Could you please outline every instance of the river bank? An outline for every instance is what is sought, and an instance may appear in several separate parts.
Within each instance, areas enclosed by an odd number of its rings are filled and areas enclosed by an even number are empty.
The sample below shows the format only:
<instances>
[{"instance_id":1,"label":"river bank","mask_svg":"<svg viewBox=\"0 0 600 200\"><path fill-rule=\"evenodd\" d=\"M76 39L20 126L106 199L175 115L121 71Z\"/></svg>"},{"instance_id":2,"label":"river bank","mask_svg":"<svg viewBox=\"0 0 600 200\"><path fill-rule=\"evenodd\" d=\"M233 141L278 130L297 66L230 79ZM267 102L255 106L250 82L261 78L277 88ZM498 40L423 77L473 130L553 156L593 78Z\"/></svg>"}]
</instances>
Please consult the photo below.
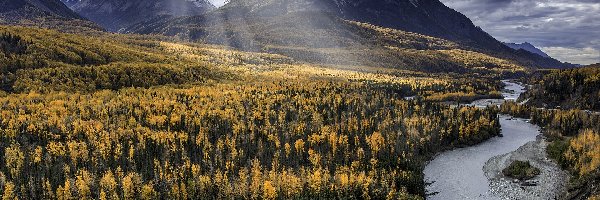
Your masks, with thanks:
<instances>
[{"instance_id":1,"label":"river bank","mask_svg":"<svg viewBox=\"0 0 600 200\"><path fill-rule=\"evenodd\" d=\"M424 170L425 180L431 183L427 188L428 193L437 193L427 198L430 199L438 199L442 200L453 199L498 199L491 191L488 179L485 175L483 169L486 162L492 157L509 153L515 150L530 141L534 141L540 133L538 127L526 122L526 120L516 120L509 116L502 115L500 118L500 123L502 127L502 135L505 137L496 137L477 145L453 150L441 153L428 163Z\"/></svg>"},{"instance_id":2,"label":"river bank","mask_svg":"<svg viewBox=\"0 0 600 200\"><path fill-rule=\"evenodd\" d=\"M505 102L506 101L516 101L520 95L520 94L524 93L526 88L522 85L516 82L509 80L503 80L502 82L505 86L505 87L502 91L503 99L482 99L474 101L468 104L464 104L464 105L469 106L473 106L477 107L484 108L490 105L494 105L498 106Z\"/></svg>"},{"instance_id":3,"label":"river bank","mask_svg":"<svg viewBox=\"0 0 600 200\"><path fill-rule=\"evenodd\" d=\"M426 182L431 183L427 188L427 192L432 194L428 199L529 199L553 199L564 192L566 183L568 179L568 174L562 171L558 166L548 159L545 151L546 143L543 139L539 127L528 122L530 120L514 118L510 116L500 115L500 122L502 129L501 134L505 137L496 137L477 145L445 152L439 154L425 166L424 173ZM503 177L501 171L514 160L529 160L534 166L539 168L543 172L533 181L538 181L536 185L529 188L521 188L521 184ZM525 87L515 82L506 80L502 82L507 86L503 91L504 99L482 99L466 105L478 107L485 107L491 105L499 105L508 100L515 100L525 91Z\"/></svg>"},{"instance_id":4,"label":"river bank","mask_svg":"<svg viewBox=\"0 0 600 200\"><path fill-rule=\"evenodd\" d=\"M512 152L505 154L496 156L487 161L482 169L490 182L490 190L493 195L501 199L526 199L533 200L537 199L541 200L552 199L556 199L562 196L566 191L566 185L569 179L569 174L561 169L557 164L547 158L546 149L547 143L545 139L542 135L538 135L535 141L529 142ZM503 175L502 170L509 166L512 162L517 161L529 161L532 165L540 170L540 174L527 182L529 184L524 184L525 182L516 181Z\"/></svg>"}]
</instances>

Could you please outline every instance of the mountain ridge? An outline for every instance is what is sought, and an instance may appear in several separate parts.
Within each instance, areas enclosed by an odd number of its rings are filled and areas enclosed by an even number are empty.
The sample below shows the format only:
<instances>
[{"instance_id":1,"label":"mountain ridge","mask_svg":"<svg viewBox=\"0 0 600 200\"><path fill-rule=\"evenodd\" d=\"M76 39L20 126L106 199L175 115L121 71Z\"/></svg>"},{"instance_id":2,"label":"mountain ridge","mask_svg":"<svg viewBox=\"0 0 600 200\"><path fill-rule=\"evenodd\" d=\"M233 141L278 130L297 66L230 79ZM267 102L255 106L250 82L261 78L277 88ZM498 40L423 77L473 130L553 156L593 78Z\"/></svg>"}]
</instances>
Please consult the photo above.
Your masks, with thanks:
<instances>
[{"instance_id":1,"label":"mountain ridge","mask_svg":"<svg viewBox=\"0 0 600 200\"><path fill-rule=\"evenodd\" d=\"M103 30L98 25L82 17L70 9L59 0L4 0L0 2L0 25L14 25L47 28L79 33L89 31L94 31Z\"/></svg>"},{"instance_id":2,"label":"mountain ridge","mask_svg":"<svg viewBox=\"0 0 600 200\"><path fill-rule=\"evenodd\" d=\"M20 15L21 18L29 18L38 17L44 15L52 15L57 17L61 17L69 19L83 19L79 15L74 12L58 0L3 0L0 4L0 13L11 15L15 16ZM21 13L27 11L30 13ZM25 15L30 15L29 17Z\"/></svg>"},{"instance_id":3,"label":"mountain ridge","mask_svg":"<svg viewBox=\"0 0 600 200\"><path fill-rule=\"evenodd\" d=\"M550 58L551 57L544 52L530 43L526 42L522 43L507 43L505 42L504 44L511 48L515 49L516 50L522 49L535 54L548 58Z\"/></svg>"},{"instance_id":4,"label":"mountain ridge","mask_svg":"<svg viewBox=\"0 0 600 200\"><path fill-rule=\"evenodd\" d=\"M257 24L268 24L275 21L281 25L292 25L301 21L311 21L316 27L306 27L322 30L318 25L331 19L315 19L315 16L323 16L328 15L334 18L368 23L373 25L431 36L452 41L462 45L468 49L506 59L514 60L524 65L539 68L564 68L572 66L550 58L546 58L527 52L520 52L508 47L475 25L464 15L446 6L438 0L402 0L398 1L378 0L367 1L355 0L235 0L212 12L199 16L167 18L147 21L128 27L125 32L148 34L183 35L191 40L211 41L207 38L227 31L229 36L239 40L235 35L240 34L238 28L228 28L232 23L236 26L247 26L251 28ZM268 29L258 31L271 33L285 28L269 25L262 28ZM298 31L291 30L287 33L282 32L278 35L293 34ZM292 19L285 22L276 18L285 18ZM281 38L272 38L268 41L281 40ZM220 30L215 32L215 28Z\"/></svg>"},{"instance_id":5,"label":"mountain ridge","mask_svg":"<svg viewBox=\"0 0 600 200\"><path fill-rule=\"evenodd\" d=\"M497 58L463 48L455 42L411 32L377 26L366 23L341 19L327 13L304 11L299 11L273 18L260 16L239 17L229 16L229 12L221 13L215 11L211 17L199 16L184 18L164 19L164 21L176 21L169 26L162 26L163 21L159 20L137 27L132 27L132 31L143 34L153 34L157 33L173 36L180 39L212 44L219 44L229 46L246 51L254 51L279 54L293 58L298 61L321 65L346 66L357 70L370 67L380 67L432 72L456 72L479 71L487 73L497 70L513 69L508 71L519 72L523 70L521 66L511 61ZM230 12L237 15L242 12Z\"/></svg>"},{"instance_id":6,"label":"mountain ridge","mask_svg":"<svg viewBox=\"0 0 600 200\"><path fill-rule=\"evenodd\" d=\"M126 27L144 20L165 16L185 16L198 15L216 8L207 0L131 0L127 1L117 0L61 0L77 13L99 24L108 30L116 32Z\"/></svg>"}]
</instances>

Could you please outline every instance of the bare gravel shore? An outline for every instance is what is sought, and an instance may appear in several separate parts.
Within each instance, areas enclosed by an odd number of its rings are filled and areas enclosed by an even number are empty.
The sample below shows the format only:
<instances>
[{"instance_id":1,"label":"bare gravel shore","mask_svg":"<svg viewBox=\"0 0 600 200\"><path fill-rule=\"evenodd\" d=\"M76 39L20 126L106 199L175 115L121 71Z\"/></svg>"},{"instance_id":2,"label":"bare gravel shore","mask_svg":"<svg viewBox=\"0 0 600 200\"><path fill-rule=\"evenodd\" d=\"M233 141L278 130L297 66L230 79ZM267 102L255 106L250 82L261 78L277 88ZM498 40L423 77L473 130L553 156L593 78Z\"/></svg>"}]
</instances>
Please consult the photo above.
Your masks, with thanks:
<instances>
[{"instance_id":1,"label":"bare gravel shore","mask_svg":"<svg viewBox=\"0 0 600 200\"><path fill-rule=\"evenodd\" d=\"M561 197L565 193L567 180L569 179L568 173L560 169L560 167L552 161L547 158L546 149L547 144L543 137L539 135L536 140L528 143L522 146L517 150L509 153L493 157L485 163L483 170L485 175L490 181L491 194L501 199L526 199L531 200L538 199L543 200L556 199ZM503 175L502 170L511 164L514 160L526 161L530 161L531 165L539 169L541 173L537 176L528 182L533 186L524 186L523 182L516 181Z\"/></svg>"}]
</instances>

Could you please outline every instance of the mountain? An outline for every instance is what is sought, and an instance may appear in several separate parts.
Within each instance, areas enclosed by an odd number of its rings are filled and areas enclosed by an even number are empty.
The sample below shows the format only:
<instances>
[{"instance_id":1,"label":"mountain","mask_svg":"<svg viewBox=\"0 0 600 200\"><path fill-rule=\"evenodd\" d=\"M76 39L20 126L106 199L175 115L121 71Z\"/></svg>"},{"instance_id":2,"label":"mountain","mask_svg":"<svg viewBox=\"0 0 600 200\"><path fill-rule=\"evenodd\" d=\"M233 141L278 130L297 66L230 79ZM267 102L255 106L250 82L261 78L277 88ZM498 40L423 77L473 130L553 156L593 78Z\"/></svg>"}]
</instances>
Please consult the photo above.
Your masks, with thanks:
<instances>
[{"instance_id":1,"label":"mountain","mask_svg":"<svg viewBox=\"0 0 600 200\"><path fill-rule=\"evenodd\" d=\"M546 63L543 65L554 66L558 66L550 68L567 68L582 67L582 65L574 64L565 62L561 62L551 57L544 52L533 45L527 42L519 44L515 43L503 43L507 46L517 51L517 55L523 56L524 57L528 57L532 62L539 63Z\"/></svg>"},{"instance_id":2,"label":"mountain","mask_svg":"<svg viewBox=\"0 0 600 200\"><path fill-rule=\"evenodd\" d=\"M0 24L9 25L32 26L37 27L57 29L64 31L76 32L102 30L96 24L81 17L70 9L59 0L2 0L0 3Z\"/></svg>"},{"instance_id":3,"label":"mountain","mask_svg":"<svg viewBox=\"0 0 600 200\"><path fill-rule=\"evenodd\" d=\"M77 14L72 11L66 6L58 0L2 0L0 3L0 14L2 17L2 21L16 21L23 20L27 19L32 20L39 17L61 17L67 19L81 19L81 17Z\"/></svg>"},{"instance_id":4,"label":"mountain","mask_svg":"<svg viewBox=\"0 0 600 200\"><path fill-rule=\"evenodd\" d=\"M201 14L216 8L207 0L61 0L67 5L76 12L85 17L99 24L108 30L113 31L118 31L123 28L142 21L167 15L170 16L189 16Z\"/></svg>"},{"instance_id":5,"label":"mountain","mask_svg":"<svg viewBox=\"0 0 600 200\"><path fill-rule=\"evenodd\" d=\"M343 24L347 21L362 22L384 28L388 28L430 36L454 42L464 49L491 55L498 58L513 60L523 65L538 68L561 68L570 66L550 58L546 58L527 52L520 52L506 46L475 25L464 15L446 6L438 0L372 0L368 1L362 0L232 0L231 2L212 12L199 16L156 19L148 20L127 28L125 32L176 35L192 40L199 40L231 45L238 48L242 42L263 49L267 46L295 43L297 47L310 47L314 38L323 38L318 43L329 44L335 42L350 40L361 33L354 32L361 29L350 28ZM343 36L343 38L333 38L327 42L327 36ZM291 35L295 35L295 41L286 41ZM311 34L309 30L300 30L295 28L313 29ZM324 31L331 35L322 35ZM309 33L309 35L303 35L299 33Z\"/></svg>"},{"instance_id":6,"label":"mountain","mask_svg":"<svg viewBox=\"0 0 600 200\"><path fill-rule=\"evenodd\" d=\"M383 67L416 71L439 72L460 72L473 71L496 74L500 71L520 72L524 68L514 62L466 49L454 42L447 40L410 32L387 28L370 24L342 19L328 13L310 11L294 12L276 17L251 15L239 16L240 12L224 12L220 10L206 15L190 17L157 19L138 24L125 31L143 34L160 34L174 36L183 40L199 41L200 43L219 44L233 47L239 50L272 53L287 56L299 61L321 65L326 65L349 68L353 70L363 70L369 67Z\"/></svg>"},{"instance_id":7,"label":"mountain","mask_svg":"<svg viewBox=\"0 0 600 200\"><path fill-rule=\"evenodd\" d=\"M66 6L70 7L78 3L80 0L61 0Z\"/></svg>"},{"instance_id":8,"label":"mountain","mask_svg":"<svg viewBox=\"0 0 600 200\"><path fill-rule=\"evenodd\" d=\"M513 49L517 50L522 49L529 52L542 56L548 58L550 58L550 56L546 54L546 53L527 42L519 44L517 43L503 43L507 46Z\"/></svg>"},{"instance_id":9,"label":"mountain","mask_svg":"<svg viewBox=\"0 0 600 200\"><path fill-rule=\"evenodd\" d=\"M397 29L441 38L482 47L495 49L502 48L502 45L497 42L490 36L472 23L469 19L460 13L447 7L438 0L398 0L394 1L386 0L371 0L367 1L363 0L236 0L225 6L224 10L239 12L247 7L250 14L264 16L274 16L302 11L327 12L344 19L369 23L374 25Z\"/></svg>"}]
</instances>

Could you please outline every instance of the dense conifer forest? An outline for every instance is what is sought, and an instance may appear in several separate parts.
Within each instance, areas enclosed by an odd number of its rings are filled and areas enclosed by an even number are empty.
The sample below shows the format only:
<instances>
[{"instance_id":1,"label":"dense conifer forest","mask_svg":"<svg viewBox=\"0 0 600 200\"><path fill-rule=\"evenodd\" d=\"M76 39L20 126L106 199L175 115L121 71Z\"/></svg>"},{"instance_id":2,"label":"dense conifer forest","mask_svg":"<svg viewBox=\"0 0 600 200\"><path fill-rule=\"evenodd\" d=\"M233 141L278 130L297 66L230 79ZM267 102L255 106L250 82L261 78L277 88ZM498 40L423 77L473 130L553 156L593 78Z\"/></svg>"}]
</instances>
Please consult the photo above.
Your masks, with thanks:
<instances>
[{"instance_id":1,"label":"dense conifer forest","mask_svg":"<svg viewBox=\"0 0 600 200\"><path fill-rule=\"evenodd\" d=\"M546 150L549 157L555 161L563 168L572 173L572 178L568 185L568 192L562 199L591 199L600 198L600 161L600 113L585 110L581 110L577 108L571 109L548 109L525 105L509 102L502 105L500 109L502 113L524 118L530 118L532 123L539 125L544 128L544 134L548 139L549 143Z\"/></svg>"},{"instance_id":2,"label":"dense conifer forest","mask_svg":"<svg viewBox=\"0 0 600 200\"><path fill-rule=\"evenodd\" d=\"M527 104L532 105L504 104L500 111L522 117L531 118L533 122L545 128L545 134L553 141L548 147L548 154L562 166L572 172L573 176L570 185L570 190L565 199L600 198L600 112L600 80L600 66L596 64L580 68L561 70L542 71L531 79L532 88L520 98L527 99Z\"/></svg>"},{"instance_id":3,"label":"dense conifer forest","mask_svg":"<svg viewBox=\"0 0 600 200\"><path fill-rule=\"evenodd\" d=\"M175 89L161 87L152 89L126 89L118 91L101 91L89 94L48 93L44 94L31 93L8 96L0 99L2 106L2 137L4 153L2 176L5 185L13 185L14 191L5 190L5 196L12 192L21 197L36 198L100 197L169 198L335 198L411 198L424 195L421 167L429 154L448 148L476 143L498 134L497 111L463 107L455 108L419 101L405 101L392 93L360 84L349 84L324 81L293 83L280 82L239 85L222 84Z\"/></svg>"},{"instance_id":4,"label":"dense conifer forest","mask_svg":"<svg viewBox=\"0 0 600 200\"><path fill-rule=\"evenodd\" d=\"M538 78L531 81L536 85L520 98L524 99L529 99L529 104L533 104L539 107L557 108L561 108L571 109L575 108L579 109L600 111L600 64L579 68L560 70L553 70L549 72L542 72Z\"/></svg>"},{"instance_id":5,"label":"dense conifer forest","mask_svg":"<svg viewBox=\"0 0 600 200\"><path fill-rule=\"evenodd\" d=\"M358 71L345 66L324 66L303 64L281 55L235 51L221 46L193 44L156 36L119 35L99 32L81 35L34 28L0 27L2 93L0 99L0 186L3 198L40 199L157 199L196 199L200 198L271 199L353 198L364 199L423 199L426 194L422 171L425 163L435 152L476 144L499 134L498 108L451 107L438 101L464 101L492 96L498 98L501 84L494 75L483 75L473 78L468 74L428 73L398 69L365 67ZM412 101L404 99L416 95Z\"/></svg>"},{"instance_id":6,"label":"dense conifer forest","mask_svg":"<svg viewBox=\"0 0 600 200\"><path fill-rule=\"evenodd\" d=\"M207 0L181 0L182 6L173 7L177 1L136 1L6 0L0 7L0 196L3 200L30 199L420 199L431 197L438 191L428 191L436 184L426 182L428 162L449 150L472 147L495 137L504 137L502 128L514 129L503 114L530 119L532 123L542 127L549 157L572 175L564 199L600 199L600 65L558 70L540 69L570 67L574 65L505 46L465 16L439 1L311 1L237 0L217 9ZM520 161L504 173L518 179L533 178L545 172L535 167L535 161ZM527 84L528 91L515 102L509 101L497 106L509 92L506 79L515 79ZM169 16L193 5L198 9L204 4L206 10ZM437 176L452 174L445 165ZM484 100L487 107L477 104L476 100ZM537 169L528 173L520 173L522 169Z\"/></svg>"}]
</instances>

